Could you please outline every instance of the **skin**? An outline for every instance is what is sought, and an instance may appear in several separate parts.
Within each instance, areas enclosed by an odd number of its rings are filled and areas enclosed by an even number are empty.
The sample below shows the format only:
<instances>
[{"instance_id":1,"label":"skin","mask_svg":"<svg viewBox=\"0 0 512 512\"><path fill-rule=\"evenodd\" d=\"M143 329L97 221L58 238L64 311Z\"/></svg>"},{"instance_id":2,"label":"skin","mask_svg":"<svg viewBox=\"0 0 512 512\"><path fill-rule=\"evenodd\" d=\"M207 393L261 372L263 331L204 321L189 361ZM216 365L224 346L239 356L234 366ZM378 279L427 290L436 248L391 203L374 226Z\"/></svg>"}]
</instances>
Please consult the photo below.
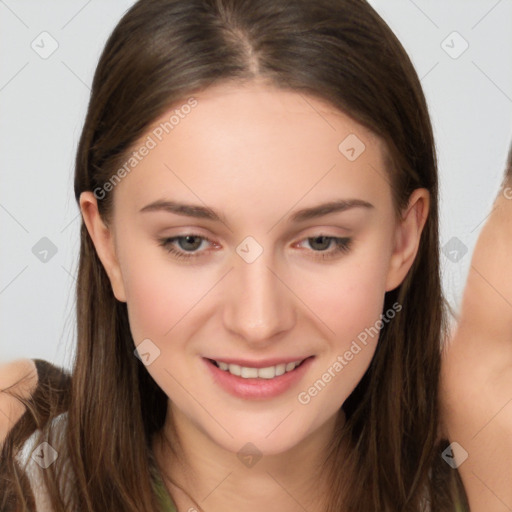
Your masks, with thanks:
<instances>
[{"instance_id":1,"label":"skin","mask_svg":"<svg viewBox=\"0 0 512 512\"><path fill-rule=\"evenodd\" d=\"M466 490L472 512L504 512L512 510L512 471L510 461L512 457L512 446L510 439L512 424L512 276L510 270L510 256L512 252L512 182L501 191L496 200L492 211L480 233L473 255L456 328L443 354L441 386L441 399L445 437L460 444L469 455L458 468Z\"/></svg>"},{"instance_id":2,"label":"skin","mask_svg":"<svg viewBox=\"0 0 512 512\"><path fill-rule=\"evenodd\" d=\"M362 377L372 358L376 341L370 342L305 406L296 397L323 375L364 329L374 325L382 313L384 294L402 282L414 260L429 207L428 191L420 188L413 193L401 219L396 219L383 164L384 148L380 140L362 126L320 100L254 82L247 85L218 85L195 96L199 104L115 187L113 215L108 224L100 218L94 193L85 191L80 198L81 212L118 300L127 302L131 331L136 345L148 338L161 352L146 369L170 398L166 426L153 444L161 468L188 490L210 512L241 509L249 512L267 509L296 512L298 503L312 512L322 510L326 490L319 470L331 438L337 411ZM272 399L240 399L219 388L205 368L204 358L238 357L256 361L273 357L315 357L299 384ZM140 212L143 207L159 199L206 205L220 214L225 222L181 216L167 211ZM295 211L340 198L365 200L374 207L357 207L298 223L288 221ZM201 254L191 261L177 260L158 240L190 234L209 238L195 248L173 242L174 248ZM350 249L323 261L321 251L333 253L335 244L319 249L312 236L351 237ZM353 163L338 151L338 146L349 134L356 134L367 148ZM264 252L249 264L235 250L248 235L255 239ZM235 456L247 442L253 443L264 457L249 469ZM179 441L178 457L170 456L162 440L174 422ZM191 501L168 482L180 510L190 510ZM169 118L168 112L148 129L141 141L163 120Z\"/></svg>"},{"instance_id":3,"label":"skin","mask_svg":"<svg viewBox=\"0 0 512 512\"><path fill-rule=\"evenodd\" d=\"M25 407L22 403L9 393L14 393L28 400L36 387L38 382L37 369L34 362L29 359L18 359L9 362L0 364L0 448L8 433L19 419L25 411Z\"/></svg>"}]
</instances>

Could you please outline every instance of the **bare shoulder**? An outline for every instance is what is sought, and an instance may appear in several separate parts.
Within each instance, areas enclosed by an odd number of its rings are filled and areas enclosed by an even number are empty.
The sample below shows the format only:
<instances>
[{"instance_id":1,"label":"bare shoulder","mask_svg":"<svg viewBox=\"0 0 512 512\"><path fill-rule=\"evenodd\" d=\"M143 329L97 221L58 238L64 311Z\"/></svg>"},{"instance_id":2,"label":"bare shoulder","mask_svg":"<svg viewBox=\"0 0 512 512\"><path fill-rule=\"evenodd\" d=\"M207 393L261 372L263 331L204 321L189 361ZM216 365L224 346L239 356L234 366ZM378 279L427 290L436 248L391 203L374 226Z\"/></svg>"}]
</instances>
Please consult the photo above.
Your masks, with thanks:
<instances>
[{"instance_id":1,"label":"bare shoulder","mask_svg":"<svg viewBox=\"0 0 512 512\"><path fill-rule=\"evenodd\" d=\"M0 445L2 444L10 430L23 414L25 410L24 405L14 395L18 395L24 398L29 398L36 388L38 381L38 375L35 363L30 359L18 359L5 363L0 363Z\"/></svg>"}]
</instances>

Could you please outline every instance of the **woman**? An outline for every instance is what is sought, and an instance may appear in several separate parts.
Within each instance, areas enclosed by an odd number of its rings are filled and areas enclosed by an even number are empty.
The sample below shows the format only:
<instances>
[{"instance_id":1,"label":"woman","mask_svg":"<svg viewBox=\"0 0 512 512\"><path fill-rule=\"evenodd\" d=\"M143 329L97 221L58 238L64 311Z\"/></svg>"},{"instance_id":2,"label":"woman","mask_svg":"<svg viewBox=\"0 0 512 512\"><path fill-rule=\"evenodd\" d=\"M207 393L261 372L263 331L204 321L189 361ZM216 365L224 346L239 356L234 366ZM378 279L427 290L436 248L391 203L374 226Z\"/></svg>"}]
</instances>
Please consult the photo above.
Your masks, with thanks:
<instances>
[{"instance_id":1,"label":"woman","mask_svg":"<svg viewBox=\"0 0 512 512\"><path fill-rule=\"evenodd\" d=\"M437 167L433 136L424 95L410 59L390 29L365 1L190 1L144 0L134 5L115 28L100 59L76 159L75 194L83 216L77 295L78 345L72 375L47 374L52 368L36 360L40 383L30 401L21 396L29 410L7 436L2 452L3 510L60 510L232 510L387 511L452 510L458 494L458 478L440 456L447 443L440 440L437 395L441 344L446 326L439 275ZM17 464L30 461L26 479ZM26 440L37 425L43 435ZM38 489L31 500L28 485Z\"/></svg>"}]
</instances>

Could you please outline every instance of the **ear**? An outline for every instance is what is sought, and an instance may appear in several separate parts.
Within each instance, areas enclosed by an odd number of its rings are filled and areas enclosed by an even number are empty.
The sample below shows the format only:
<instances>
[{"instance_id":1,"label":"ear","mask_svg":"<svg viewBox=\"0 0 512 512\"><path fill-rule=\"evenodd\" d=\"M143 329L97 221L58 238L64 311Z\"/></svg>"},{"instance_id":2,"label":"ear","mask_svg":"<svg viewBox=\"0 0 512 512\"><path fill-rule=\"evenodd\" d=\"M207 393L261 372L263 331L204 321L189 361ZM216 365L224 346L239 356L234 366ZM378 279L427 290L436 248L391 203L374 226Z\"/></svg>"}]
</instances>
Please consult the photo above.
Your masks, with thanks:
<instances>
[{"instance_id":1,"label":"ear","mask_svg":"<svg viewBox=\"0 0 512 512\"><path fill-rule=\"evenodd\" d=\"M395 232L395 240L394 249L391 257L386 284L386 291L392 290L399 286L405 278L415 259L418 249L422 231L428 215L430 203L430 195L427 189L421 188L413 191L410 197L408 205L397 225Z\"/></svg>"},{"instance_id":2,"label":"ear","mask_svg":"<svg viewBox=\"0 0 512 512\"><path fill-rule=\"evenodd\" d=\"M92 191L86 191L81 193L79 200L81 212L88 231L94 245L99 258L103 265L111 283L112 288L115 298L120 301L126 302L126 296L118 259L117 258L113 232L103 221L98 210L97 200Z\"/></svg>"}]
</instances>

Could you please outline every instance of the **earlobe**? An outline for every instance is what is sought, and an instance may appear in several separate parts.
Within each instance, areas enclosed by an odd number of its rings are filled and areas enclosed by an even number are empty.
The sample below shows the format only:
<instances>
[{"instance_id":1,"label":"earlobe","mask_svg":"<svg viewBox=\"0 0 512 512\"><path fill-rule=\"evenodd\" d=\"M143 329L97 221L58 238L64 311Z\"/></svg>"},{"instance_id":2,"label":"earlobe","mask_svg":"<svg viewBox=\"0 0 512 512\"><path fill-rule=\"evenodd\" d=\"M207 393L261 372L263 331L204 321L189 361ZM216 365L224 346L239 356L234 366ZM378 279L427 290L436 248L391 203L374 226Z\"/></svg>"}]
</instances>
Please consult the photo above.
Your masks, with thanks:
<instances>
[{"instance_id":1,"label":"earlobe","mask_svg":"<svg viewBox=\"0 0 512 512\"><path fill-rule=\"evenodd\" d=\"M106 226L98 211L97 199L91 191L86 191L81 193L79 201L83 219L94 245L99 258L103 265L111 283L112 289L115 296L119 301L126 302L124 285L120 268L116 253L113 234L110 228Z\"/></svg>"},{"instance_id":2,"label":"earlobe","mask_svg":"<svg viewBox=\"0 0 512 512\"><path fill-rule=\"evenodd\" d=\"M411 194L407 208L404 213L396 228L395 235L395 244L390 263L386 285L386 291L392 290L399 286L405 278L414 261L418 250L422 232L428 216L430 201L430 195L427 189L422 188L416 190Z\"/></svg>"}]
</instances>

